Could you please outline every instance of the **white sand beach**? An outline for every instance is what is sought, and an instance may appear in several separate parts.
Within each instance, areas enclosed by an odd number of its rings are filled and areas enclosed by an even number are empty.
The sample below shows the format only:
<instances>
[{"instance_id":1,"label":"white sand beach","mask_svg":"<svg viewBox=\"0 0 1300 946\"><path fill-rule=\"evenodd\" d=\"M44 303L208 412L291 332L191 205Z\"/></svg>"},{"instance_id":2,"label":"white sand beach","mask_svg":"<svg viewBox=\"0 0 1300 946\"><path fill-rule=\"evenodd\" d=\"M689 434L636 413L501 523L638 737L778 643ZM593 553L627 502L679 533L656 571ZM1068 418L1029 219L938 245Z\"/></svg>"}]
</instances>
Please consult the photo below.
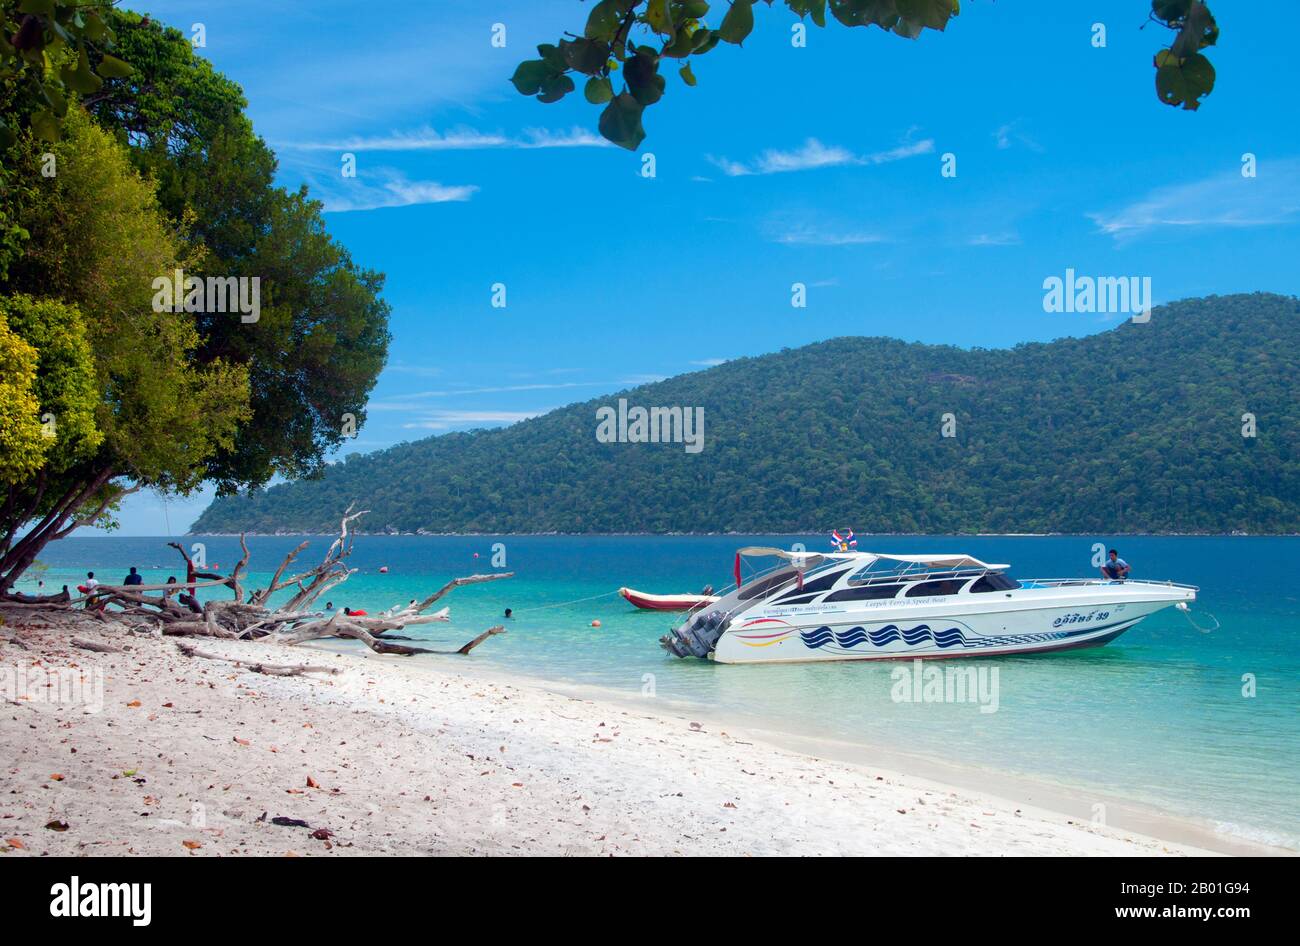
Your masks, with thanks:
<instances>
[{"instance_id":1,"label":"white sand beach","mask_svg":"<svg viewBox=\"0 0 1300 946\"><path fill-rule=\"evenodd\" d=\"M127 855L541 854L546 855L1182 855L1210 853L1195 846L1106 828L1011 801L865 765L817 758L706 720L689 720L456 671L474 658L363 656L261 643L206 640L192 642L209 654L240 660L329 666L336 673L280 677L181 653L172 639L127 635L122 626L85 619L75 628L45 626L35 613L10 612L0 652L6 687L0 742L0 851L9 856L56 854ZM102 707L20 691L46 674L64 685L74 676L92 697L102 679ZM73 638L123 646L121 653L96 653L73 646ZM305 822L307 827L274 823L276 817Z\"/></svg>"}]
</instances>

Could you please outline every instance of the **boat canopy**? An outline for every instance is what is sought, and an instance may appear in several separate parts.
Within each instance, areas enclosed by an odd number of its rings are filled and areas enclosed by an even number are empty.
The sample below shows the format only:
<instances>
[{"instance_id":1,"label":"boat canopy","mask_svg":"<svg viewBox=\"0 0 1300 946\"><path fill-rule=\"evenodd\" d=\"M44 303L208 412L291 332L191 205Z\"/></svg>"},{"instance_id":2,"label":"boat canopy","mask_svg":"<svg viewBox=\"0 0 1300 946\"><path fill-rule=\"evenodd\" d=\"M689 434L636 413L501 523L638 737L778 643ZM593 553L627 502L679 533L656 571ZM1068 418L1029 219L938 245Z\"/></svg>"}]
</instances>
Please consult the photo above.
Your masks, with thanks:
<instances>
[{"instance_id":1,"label":"boat canopy","mask_svg":"<svg viewBox=\"0 0 1300 946\"><path fill-rule=\"evenodd\" d=\"M882 560L924 565L930 567L955 568L982 568L996 570L1004 570L1010 567L1006 564L990 564L970 556L961 554L936 555L894 555L882 553L867 553L878 559Z\"/></svg>"},{"instance_id":2,"label":"boat canopy","mask_svg":"<svg viewBox=\"0 0 1300 946\"><path fill-rule=\"evenodd\" d=\"M739 555L747 557L775 556L790 561L810 565L826 560L859 560L868 566L878 560L940 568L980 568L992 570L1006 570L1010 565L988 563L964 554L894 555L885 553L857 552L802 553L771 547L743 547L738 550Z\"/></svg>"}]
</instances>

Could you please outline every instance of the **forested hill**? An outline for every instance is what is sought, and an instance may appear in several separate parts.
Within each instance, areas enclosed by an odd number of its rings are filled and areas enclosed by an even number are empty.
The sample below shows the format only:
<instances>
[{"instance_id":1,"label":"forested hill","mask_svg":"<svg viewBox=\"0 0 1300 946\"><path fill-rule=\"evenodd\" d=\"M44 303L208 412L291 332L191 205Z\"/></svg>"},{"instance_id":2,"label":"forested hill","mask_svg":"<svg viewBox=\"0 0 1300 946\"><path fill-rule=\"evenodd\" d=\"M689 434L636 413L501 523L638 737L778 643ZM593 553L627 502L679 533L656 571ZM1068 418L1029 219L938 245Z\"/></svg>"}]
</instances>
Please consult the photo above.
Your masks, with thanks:
<instances>
[{"instance_id":1,"label":"forested hill","mask_svg":"<svg viewBox=\"0 0 1300 946\"><path fill-rule=\"evenodd\" d=\"M1300 532L1300 300L1265 293L1188 300L1155 309L1148 324L1126 322L1099 334L997 350L967 350L877 338L846 337L726 364L564 408L507 428L432 437L334 465L323 478L216 501L193 526L194 532L330 531L349 501L370 509L366 528L440 532L814 532L851 524L858 532ZM692 454L681 443L598 443L598 410L623 396L631 406L704 408L704 449ZM955 417L955 437L942 437L943 414ZM1254 415L1257 436L1242 436L1245 414Z\"/></svg>"}]
</instances>

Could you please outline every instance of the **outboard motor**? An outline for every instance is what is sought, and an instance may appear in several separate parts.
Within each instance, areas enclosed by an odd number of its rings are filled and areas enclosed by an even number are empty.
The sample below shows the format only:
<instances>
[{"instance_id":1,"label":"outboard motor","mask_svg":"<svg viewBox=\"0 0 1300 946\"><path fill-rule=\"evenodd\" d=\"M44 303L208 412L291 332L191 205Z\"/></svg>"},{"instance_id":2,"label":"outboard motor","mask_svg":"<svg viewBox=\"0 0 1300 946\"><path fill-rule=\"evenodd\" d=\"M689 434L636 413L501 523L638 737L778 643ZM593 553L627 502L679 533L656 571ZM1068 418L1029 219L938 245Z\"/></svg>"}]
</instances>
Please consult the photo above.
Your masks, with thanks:
<instances>
[{"instance_id":1,"label":"outboard motor","mask_svg":"<svg viewBox=\"0 0 1300 946\"><path fill-rule=\"evenodd\" d=\"M700 613L660 639L661 647L679 657L692 656L705 659L714 649L718 640L727 627L729 615L719 610L714 610L707 613Z\"/></svg>"}]
</instances>

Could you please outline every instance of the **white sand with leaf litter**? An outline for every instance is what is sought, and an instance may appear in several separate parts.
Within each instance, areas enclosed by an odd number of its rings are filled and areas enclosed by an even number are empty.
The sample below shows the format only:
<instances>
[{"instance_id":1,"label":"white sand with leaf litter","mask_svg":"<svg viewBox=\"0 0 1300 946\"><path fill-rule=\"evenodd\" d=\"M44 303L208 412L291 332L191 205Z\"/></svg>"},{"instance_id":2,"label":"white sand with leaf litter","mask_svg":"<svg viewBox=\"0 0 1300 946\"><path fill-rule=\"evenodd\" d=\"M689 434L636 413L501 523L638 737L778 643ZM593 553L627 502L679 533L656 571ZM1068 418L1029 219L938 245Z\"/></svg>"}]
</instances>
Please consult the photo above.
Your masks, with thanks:
<instances>
[{"instance_id":1,"label":"white sand with leaf litter","mask_svg":"<svg viewBox=\"0 0 1300 946\"><path fill-rule=\"evenodd\" d=\"M204 651L232 658L336 666L338 674L275 678L203 658L182 656L170 640L128 636L118 627L87 623L75 629L39 627L32 615L10 615L27 650L0 641L0 666L17 670L70 668L89 677L103 670L105 704L100 712L21 699L0 703L0 851L5 856L52 854L124 855L557 854L799 854L1141 855L1200 852L1196 849L1078 823L1007 802L925 781L786 751L710 723L703 724L456 673L457 657L363 657L257 643L195 640ZM130 651L100 655L71 647L72 636L126 645ZM276 818L305 822L307 827L273 823Z\"/></svg>"}]
</instances>

